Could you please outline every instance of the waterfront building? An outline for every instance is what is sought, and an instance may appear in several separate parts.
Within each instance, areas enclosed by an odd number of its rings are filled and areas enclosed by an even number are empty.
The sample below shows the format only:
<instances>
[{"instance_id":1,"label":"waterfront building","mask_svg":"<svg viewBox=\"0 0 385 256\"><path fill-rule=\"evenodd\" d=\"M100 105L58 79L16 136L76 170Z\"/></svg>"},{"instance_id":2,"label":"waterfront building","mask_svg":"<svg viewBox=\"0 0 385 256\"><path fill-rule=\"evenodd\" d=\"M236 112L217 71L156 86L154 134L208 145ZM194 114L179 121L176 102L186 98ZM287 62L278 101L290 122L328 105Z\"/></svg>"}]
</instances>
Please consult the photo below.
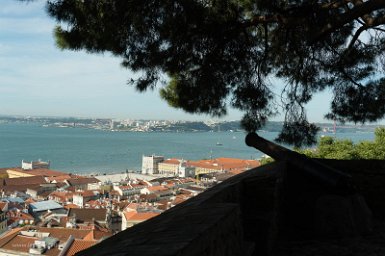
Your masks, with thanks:
<instances>
[{"instance_id":1,"label":"waterfront building","mask_svg":"<svg viewBox=\"0 0 385 256\"><path fill-rule=\"evenodd\" d=\"M259 161L255 160L248 160L233 158L217 158L209 160L189 161L188 166L195 167L195 175L199 175L211 173L230 172L240 172L248 170L260 166Z\"/></svg>"},{"instance_id":2,"label":"waterfront building","mask_svg":"<svg viewBox=\"0 0 385 256\"><path fill-rule=\"evenodd\" d=\"M160 162L164 161L164 157L162 156L158 156L153 155L149 156L143 156L142 159L142 174L151 174L149 175L157 174L159 173L158 166Z\"/></svg>"},{"instance_id":3,"label":"waterfront building","mask_svg":"<svg viewBox=\"0 0 385 256\"><path fill-rule=\"evenodd\" d=\"M9 178L29 177L34 176L54 177L68 175L67 173L44 168L34 169L25 170L20 167L16 167L18 168L6 168L6 174L7 172Z\"/></svg>"},{"instance_id":4,"label":"waterfront building","mask_svg":"<svg viewBox=\"0 0 385 256\"><path fill-rule=\"evenodd\" d=\"M4 191L13 191L17 190L22 192L26 191L28 187L33 186L33 187L48 183L43 176L28 176L30 177L10 178L0 179L0 188Z\"/></svg>"},{"instance_id":5,"label":"waterfront building","mask_svg":"<svg viewBox=\"0 0 385 256\"><path fill-rule=\"evenodd\" d=\"M185 178L189 177L194 178L196 174L195 173L196 168L194 166L190 166L189 167L188 162L182 162L179 167L178 171L178 175L176 176Z\"/></svg>"},{"instance_id":6,"label":"waterfront building","mask_svg":"<svg viewBox=\"0 0 385 256\"><path fill-rule=\"evenodd\" d=\"M24 170L42 169L49 169L50 167L50 161L46 162L40 160L40 159L37 161L33 161L29 162L22 160L22 164L21 168Z\"/></svg>"},{"instance_id":7,"label":"waterfront building","mask_svg":"<svg viewBox=\"0 0 385 256\"><path fill-rule=\"evenodd\" d=\"M182 159L177 159L173 158L171 159L167 159L163 161L158 164L158 168L159 174L166 176L173 177L173 176L184 177L194 177L195 175L195 167L191 166L188 166L187 161L186 161Z\"/></svg>"},{"instance_id":8,"label":"waterfront building","mask_svg":"<svg viewBox=\"0 0 385 256\"><path fill-rule=\"evenodd\" d=\"M173 176L177 176L179 171L179 167L182 161L182 160L174 158L170 159L167 159L163 161L158 164L158 168L159 174L163 174L162 175L171 177Z\"/></svg>"}]
</instances>

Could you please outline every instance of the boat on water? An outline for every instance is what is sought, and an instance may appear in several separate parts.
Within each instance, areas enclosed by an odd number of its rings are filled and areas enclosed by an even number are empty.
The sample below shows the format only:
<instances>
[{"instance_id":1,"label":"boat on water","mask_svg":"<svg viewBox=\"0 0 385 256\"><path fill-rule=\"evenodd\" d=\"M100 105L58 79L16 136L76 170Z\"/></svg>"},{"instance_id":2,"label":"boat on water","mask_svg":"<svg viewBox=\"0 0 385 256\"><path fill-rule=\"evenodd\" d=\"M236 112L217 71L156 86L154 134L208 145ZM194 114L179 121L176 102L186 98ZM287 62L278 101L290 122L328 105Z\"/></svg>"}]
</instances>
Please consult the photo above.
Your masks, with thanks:
<instances>
[{"instance_id":1,"label":"boat on water","mask_svg":"<svg viewBox=\"0 0 385 256\"><path fill-rule=\"evenodd\" d=\"M223 144L219 142L217 142L216 145L218 146L222 146Z\"/></svg>"}]
</instances>

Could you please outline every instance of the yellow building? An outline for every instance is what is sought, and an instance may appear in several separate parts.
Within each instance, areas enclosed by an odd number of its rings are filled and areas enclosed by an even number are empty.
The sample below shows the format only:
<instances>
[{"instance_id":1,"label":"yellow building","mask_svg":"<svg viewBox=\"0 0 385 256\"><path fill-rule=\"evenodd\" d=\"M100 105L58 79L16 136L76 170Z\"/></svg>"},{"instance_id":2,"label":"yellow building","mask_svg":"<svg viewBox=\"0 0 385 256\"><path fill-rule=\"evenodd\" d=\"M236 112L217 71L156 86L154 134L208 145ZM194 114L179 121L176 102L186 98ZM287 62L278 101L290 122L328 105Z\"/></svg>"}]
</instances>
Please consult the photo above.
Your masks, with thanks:
<instances>
[{"instance_id":1,"label":"yellow building","mask_svg":"<svg viewBox=\"0 0 385 256\"><path fill-rule=\"evenodd\" d=\"M237 173L245 171L259 166L260 165L259 161L255 160L247 160L235 158L218 158L214 159L208 160L193 161L189 161L187 165L195 167L195 175L198 175L219 172L233 172Z\"/></svg>"},{"instance_id":2,"label":"yellow building","mask_svg":"<svg viewBox=\"0 0 385 256\"><path fill-rule=\"evenodd\" d=\"M158 165L158 169L160 175L161 174L171 176L177 176L179 172L179 168L181 161L181 160L173 158L174 159L167 159L162 162L161 161Z\"/></svg>"}]
</instances>

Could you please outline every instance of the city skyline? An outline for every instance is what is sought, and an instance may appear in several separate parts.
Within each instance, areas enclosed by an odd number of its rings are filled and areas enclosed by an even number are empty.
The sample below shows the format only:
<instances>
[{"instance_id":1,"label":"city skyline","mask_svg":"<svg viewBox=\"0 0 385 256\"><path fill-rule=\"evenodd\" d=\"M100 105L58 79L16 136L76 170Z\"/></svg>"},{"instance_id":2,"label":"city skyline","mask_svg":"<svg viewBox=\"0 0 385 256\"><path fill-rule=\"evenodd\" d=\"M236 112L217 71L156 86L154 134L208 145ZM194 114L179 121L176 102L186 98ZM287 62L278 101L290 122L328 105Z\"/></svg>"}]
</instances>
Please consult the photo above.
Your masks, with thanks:
<instances>
[{"instance_id":1,"label":"city skyline","mask_svg":"<svg viewBox=\"0 0 385 256\"><path fill-rule=\"evenodd\" d=\"M0 102L0 114L5 115L38 116L57 116L61 117L70 116L83 118L87 117L96 118L122 118L145 119L198 120L216 119L223 120L240 120L243 112L229 108L229 114L221 118L213 117L207 115L189 114L168 106L166 102L161 100L157 89L143 93L139 93L132 87L127 85L127 81L136 75L120 66L121 60L108 54L88 54L83 51L74 52L70 51L62 51L56 47L53 35L55 21L46 14L44 7L45 1L21 2L10 0L4 0L0 14L0 75L1 79L0 90L2 100ZM330 94L326 92L317 95L307 108L307 114L311 122L325 122L323 116L328 110L328 104L324 103L330 101ZM282 86L282 82L274 81L277 92ZM282 115L278 115L271 120L279 122L283 119Z\"/></svg>"}]
</instances>

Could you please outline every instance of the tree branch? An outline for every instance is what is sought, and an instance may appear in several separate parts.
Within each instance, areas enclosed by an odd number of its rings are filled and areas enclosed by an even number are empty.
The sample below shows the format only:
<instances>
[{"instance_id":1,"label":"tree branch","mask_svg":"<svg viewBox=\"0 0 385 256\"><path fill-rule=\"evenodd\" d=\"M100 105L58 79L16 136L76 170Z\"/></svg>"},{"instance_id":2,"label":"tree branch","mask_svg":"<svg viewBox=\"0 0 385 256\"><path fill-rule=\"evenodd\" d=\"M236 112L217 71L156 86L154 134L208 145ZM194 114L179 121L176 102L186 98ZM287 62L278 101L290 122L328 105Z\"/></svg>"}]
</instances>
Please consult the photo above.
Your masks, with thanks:
<instances>
[{"instance_id":1,"label":"tree branch","mask_svg":"<svg viewBox=\"0 0 385 256\"><path fill-rule=\"evenodd\" d=\"M357 40L362 32L368 29L369 27L365 25L362 26L356 31L349 44L347 48L347 52L349 52L351 48L352 48L354 44Z\"/></svg>"},{"instance_id":2,"label":"tree branch","mask_svg":"<svg viewBox=\"0 0 385 256\"><path fill-rule=\"evenodd\" d=\"M313 42L317 41L325 36L342 27L346 24L356 19L364 16L376 10L385 9L385 0L369 0L355 6L347 12L343 13L339 17L337 16L331 21L324 25L324 27L320 28L318 32L314 35L310 41ZM378 21L382 20L383 17L377 17ZM373 22L366 25L373 26Z\"/></svg>"}]
</instances>

